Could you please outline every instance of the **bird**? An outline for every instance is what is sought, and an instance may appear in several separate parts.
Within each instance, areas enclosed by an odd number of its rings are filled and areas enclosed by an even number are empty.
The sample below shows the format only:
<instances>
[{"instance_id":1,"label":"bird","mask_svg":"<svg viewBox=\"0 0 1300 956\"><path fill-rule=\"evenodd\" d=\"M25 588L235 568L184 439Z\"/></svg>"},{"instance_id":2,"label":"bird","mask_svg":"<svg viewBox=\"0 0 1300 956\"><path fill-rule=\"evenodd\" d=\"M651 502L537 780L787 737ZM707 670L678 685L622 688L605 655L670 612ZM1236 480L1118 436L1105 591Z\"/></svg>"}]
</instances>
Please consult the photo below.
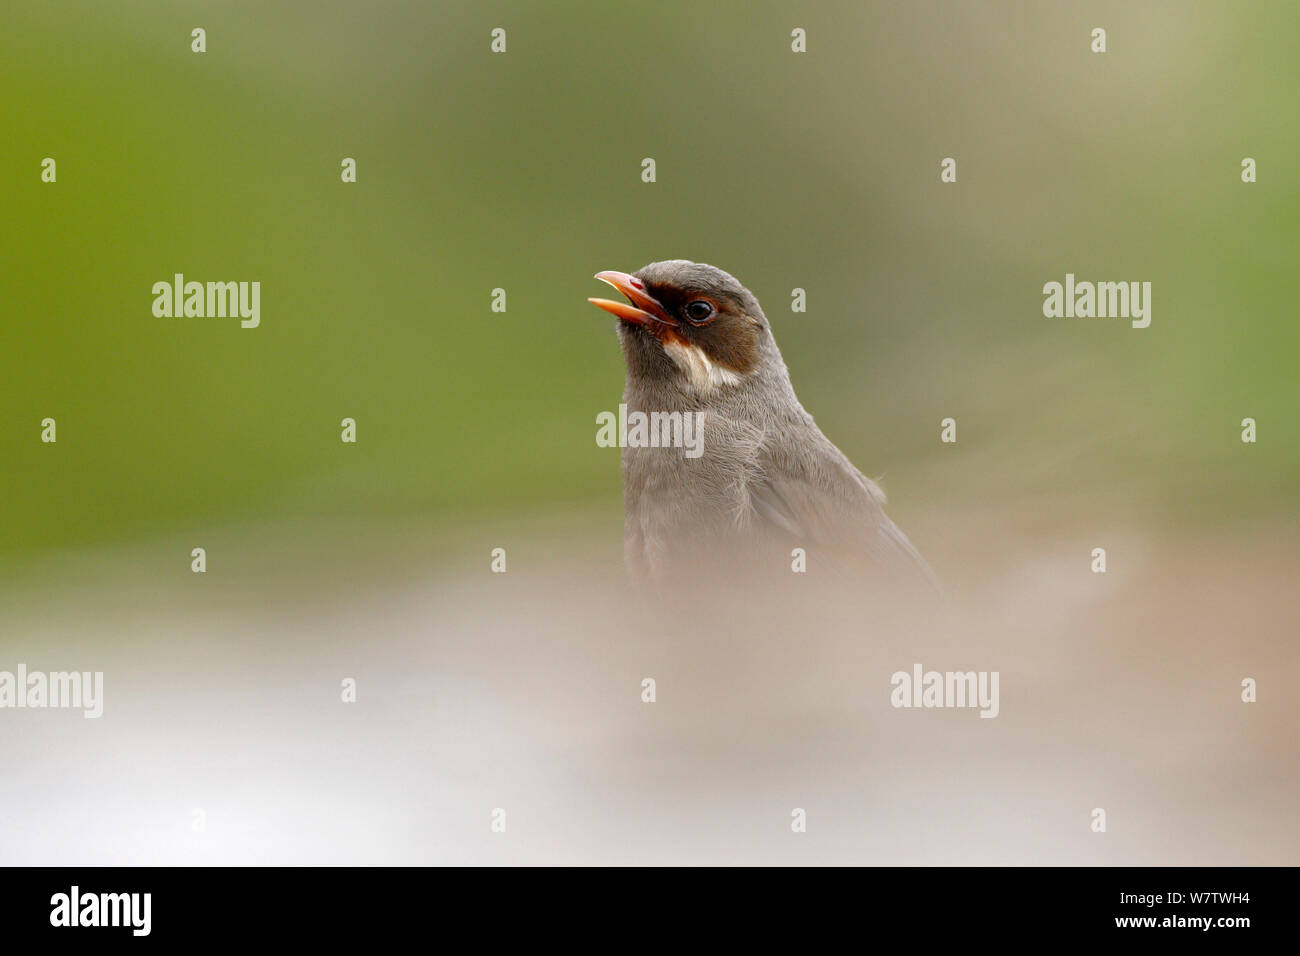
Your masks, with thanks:
<instances>
[{"instance_id":1,"label":"bird","mask_svg":"<svg viewBox=\"0 0 1300 956\"><path fill-rule=\"evenodd\" d=\"M803 548L806 563L854 579L921 582L927 591L938 587L928 563L884 511L885 496L822 431L800 403L768 321L756 297L732 275L710 264L675 259L650 263L634 273L603 271L594 276L622 293L627 302L592 297L588 301L614 316L626 370L623 400L629 418L636 412L702 416L702 450L694 458L675 448L624 445L622 452L625 563L630 574L662 581L711 576L731 561L791 570L793 549Z\"/></svg>"}]
</instances>

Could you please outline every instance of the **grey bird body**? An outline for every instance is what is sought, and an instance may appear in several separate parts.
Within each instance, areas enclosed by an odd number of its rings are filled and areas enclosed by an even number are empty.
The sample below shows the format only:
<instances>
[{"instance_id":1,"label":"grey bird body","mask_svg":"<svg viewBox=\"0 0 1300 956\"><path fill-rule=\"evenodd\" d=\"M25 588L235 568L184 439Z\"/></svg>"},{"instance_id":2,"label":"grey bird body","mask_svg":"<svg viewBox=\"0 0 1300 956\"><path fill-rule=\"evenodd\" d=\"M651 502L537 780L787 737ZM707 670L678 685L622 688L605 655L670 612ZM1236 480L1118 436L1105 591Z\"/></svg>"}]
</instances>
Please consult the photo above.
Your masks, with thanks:
<instances>
[{"instance_id":1,"label":"grey bird body","mask_svg":"<svg viewBox=\"0 0 1300 956\"><path fill-rule=\"evenodd\" d=\"M900 571L925 579L929 568L883 510L884 496L823 433L797 399L785 364L757 299L733 277L711 266L678 259L650 264L633 275L602 273L632 301L633 307L592 300L620 317L618 332L628 372L623 399L629 412L703 412L703 451L692 458L671 447L626 447L622 459L625 512L625 558L632 573L662 579L702 571L697 562L714 558L719 551L789 573L792 548L804 548L810 565L886 577Z\"/></svg>"}]
</instances>

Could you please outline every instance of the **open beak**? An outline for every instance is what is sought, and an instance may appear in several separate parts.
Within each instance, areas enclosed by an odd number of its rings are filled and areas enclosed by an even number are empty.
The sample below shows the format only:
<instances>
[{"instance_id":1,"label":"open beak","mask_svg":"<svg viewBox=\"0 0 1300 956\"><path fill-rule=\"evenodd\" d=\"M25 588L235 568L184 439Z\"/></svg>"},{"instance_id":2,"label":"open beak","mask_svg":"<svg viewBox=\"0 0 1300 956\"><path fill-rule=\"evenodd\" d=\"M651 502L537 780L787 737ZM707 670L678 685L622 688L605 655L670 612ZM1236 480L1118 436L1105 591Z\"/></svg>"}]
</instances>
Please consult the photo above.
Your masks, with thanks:
<instances>
[{"instance_id":1,"label":"open beak","mask_svg":"<svg viewBox=\"0 0 1300 956\"><path fill-rule=\"evenodd\" d=\"M630 304L599 298L588 298L589 302L625 321L652 328L658 323L673 326L679 325L652 296L647 293L643 283L633 275L616 271L601 271L594 277L614 287L628 299Z\"/></svg>"}]
</instances>

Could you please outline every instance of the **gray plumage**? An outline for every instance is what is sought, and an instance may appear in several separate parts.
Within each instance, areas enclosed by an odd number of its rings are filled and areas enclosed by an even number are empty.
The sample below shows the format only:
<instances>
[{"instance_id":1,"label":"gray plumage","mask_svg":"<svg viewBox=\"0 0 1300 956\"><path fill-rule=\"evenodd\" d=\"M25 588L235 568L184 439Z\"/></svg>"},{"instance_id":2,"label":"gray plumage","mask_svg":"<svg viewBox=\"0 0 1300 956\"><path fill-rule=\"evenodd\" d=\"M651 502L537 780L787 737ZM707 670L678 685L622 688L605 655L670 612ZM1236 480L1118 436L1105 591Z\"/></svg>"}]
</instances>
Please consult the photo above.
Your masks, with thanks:
<instances>
[{"instance_id":1,"label":"gray plumage","mask_svg":"<svg viewBox=\"0 0 1300 956\"><path fill-rule=\"evenodd\" d=\"M632 276L604 273L627 281L609 281L638 304L663 317L651 323L635 316L617 325L628 372L623 399L630 412L703 412L703 453L694 459L676 449L627 447L622 458L625 513L625 557L632 574L663 578L717 548L733 545L756 561L789 571L791 547L804 547L810 565L883 576L900 569L930 580L929 567L883 510L885 496L823 433L799 402L767 320L756 298L734 277L714 267L679 259L649 264ZM701 301L714 305L714 315L700 324L691 315L706 311ZM592 300L611 312L613 304Z\"/></svg>"}]
</instances>

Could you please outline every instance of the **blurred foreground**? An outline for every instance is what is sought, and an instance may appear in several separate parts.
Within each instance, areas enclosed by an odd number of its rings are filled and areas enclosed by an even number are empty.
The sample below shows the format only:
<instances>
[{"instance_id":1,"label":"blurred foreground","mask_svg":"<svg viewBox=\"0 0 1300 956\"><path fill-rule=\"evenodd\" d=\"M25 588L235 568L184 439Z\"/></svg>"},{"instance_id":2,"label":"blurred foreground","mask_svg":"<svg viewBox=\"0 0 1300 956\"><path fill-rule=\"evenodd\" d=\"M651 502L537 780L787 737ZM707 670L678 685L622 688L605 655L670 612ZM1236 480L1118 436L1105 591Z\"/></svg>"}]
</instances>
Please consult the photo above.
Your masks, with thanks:
<instances>
[{"instance_id":1,"label":"blurred foreground","mask_svg":"<svg viewBox=\"0 0 1300 956\"><path fill-rule=\"evenodd\" d=\"M560 514L511 538L509 572L490 574L487 542L445 547L441 564L416 561L421 530L339 525L305 539L288 526L240 529L217 544L207 575L173 574L166 589L154 583L159 549L89 554L37 567L3 594L3 668L103 669L106 712L96 721L66 710L5 713L0 811L0 862L32 864L445 863L1297 864L1300 853L1296 678L1295 536L1258 529L1243 538L1151 537L1112 542L1108 574L1090 574L1086 544L990 546L985 527L955 521L941 567L952 597L944 607L868 610L792 578L785 595L730 591L718 570L713 602L657 602L629 592L610 536ZM999 670L1002 702L995 720L971 710L909 710L890 707L890 675L919 663L929 670ZM1258 679L1259 703L1240 702L1240 679ZM1089 832L1092 808L1107 810L1108 833ZM358 680L358 702L340 703L342 678ZM642 678L656 679L658 702L641 703ZM807 810L808 832L791 833L793 808ZM507 810L507 833L490 832L491 812Z\"/></svg>"}]
</instances>

